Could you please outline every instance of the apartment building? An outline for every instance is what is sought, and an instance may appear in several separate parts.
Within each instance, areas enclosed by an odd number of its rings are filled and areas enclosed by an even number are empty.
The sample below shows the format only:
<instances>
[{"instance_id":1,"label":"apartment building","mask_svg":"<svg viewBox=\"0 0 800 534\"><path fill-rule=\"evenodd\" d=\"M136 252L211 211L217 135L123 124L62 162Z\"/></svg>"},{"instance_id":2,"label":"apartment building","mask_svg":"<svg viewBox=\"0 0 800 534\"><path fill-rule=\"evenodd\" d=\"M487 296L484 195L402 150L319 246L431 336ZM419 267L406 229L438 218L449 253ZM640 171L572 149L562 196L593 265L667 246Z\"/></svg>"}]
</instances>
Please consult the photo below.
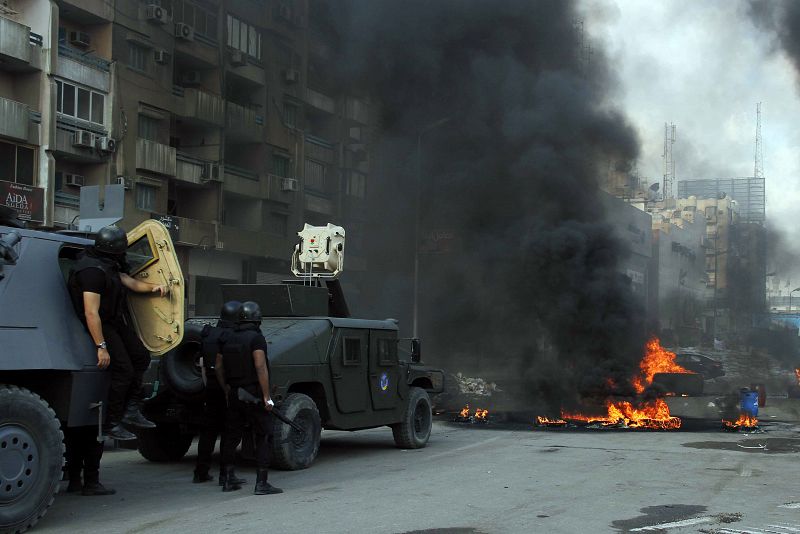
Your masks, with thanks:
<instances>
[{"instance_id":1,"label":"apartment building","mask_svg":"<svg viewBox=\"0 0 800 534\"><path fill-rule=\"evenodd\" d=\"M79 190L84 185L123 184L126 190L124 227L131 227L148 218L158 218L170 228L186 275L189 316L215 313L221 303L220 283L267 282L286 278L297 231L304 223L344 225L348 232L348 272L367 269L361 253L374 116L368 101L332 85L327 76L333 37L316 1L294 0L11 0L0 14L0 148L6 155L0 179L0 194L35 225L66 229L77 222Z\"/></svg>"}]
</instances>

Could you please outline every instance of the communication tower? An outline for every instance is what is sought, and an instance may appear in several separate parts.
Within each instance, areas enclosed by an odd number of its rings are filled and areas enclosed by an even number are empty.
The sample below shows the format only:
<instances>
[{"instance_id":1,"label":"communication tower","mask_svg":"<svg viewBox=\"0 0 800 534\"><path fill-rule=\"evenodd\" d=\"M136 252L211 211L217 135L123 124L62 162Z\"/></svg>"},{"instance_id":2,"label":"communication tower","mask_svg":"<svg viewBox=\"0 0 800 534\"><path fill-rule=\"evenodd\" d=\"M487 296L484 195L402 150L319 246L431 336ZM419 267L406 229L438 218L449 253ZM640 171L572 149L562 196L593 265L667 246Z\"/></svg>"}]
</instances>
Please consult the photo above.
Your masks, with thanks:
<instances>
[{"instance_id":1,"label":"communication tower","mask_svg":"<svg viewBox=\"0 0 800 534\"><path fill-rule=\"evenodd\" d=\"M763 152L761 128L761 102L758 102L756 110L756 132L755 145L754 168L754 178L764 178L763 159Z\"/></svg>"},{"instance_id":2,"label":"communication tower","mask_svg":"<svg viewBox=\"0 0 800 534\"><path fill-rule=\"evenodd\" d=\"M665 123L664 128L664 147L662 156L664 169L662 188L662 198L665 199L673 198L673 185L675 177L675 167L673 155L673 145L675 141L676 129L675 125L672 123L669 124Z\"/></svg>"}]
</instances>

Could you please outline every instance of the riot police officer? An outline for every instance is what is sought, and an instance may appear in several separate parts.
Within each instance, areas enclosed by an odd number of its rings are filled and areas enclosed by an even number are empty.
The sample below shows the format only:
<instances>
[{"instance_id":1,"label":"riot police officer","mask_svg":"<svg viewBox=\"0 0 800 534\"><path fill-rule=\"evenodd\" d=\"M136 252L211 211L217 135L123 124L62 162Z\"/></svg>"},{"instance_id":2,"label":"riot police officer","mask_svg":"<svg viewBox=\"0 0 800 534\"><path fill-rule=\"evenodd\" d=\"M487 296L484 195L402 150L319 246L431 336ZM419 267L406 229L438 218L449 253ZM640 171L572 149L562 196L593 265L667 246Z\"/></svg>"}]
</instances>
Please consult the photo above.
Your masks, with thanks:
<instances>
[{"instance_id":1,"label":"riot police officer","mask_svg":"<svg viewBox=\"0 0 800 534\"><path fill-rule=\"evenodd\" d=\"M214 328L209 324L203 328L201 350L203 365L201 369L205 386L204 413L203 427L199 435L197 460L193 480L194 484L213 480L209 473L211 460L217 437L220 437L220 455L223 455L225 419L227 405L225 394L216 377L215 371L216 357L220 350L220 344L235 329L243 303L236 301L229 301L224 304L220 312L220 319ZM224 464L220 463L219 484L223 485ZM242 484L246 483L245 479L236 479L235 483Z\"/></svg>"},{"instance_id":2,"label":"riot police officer","mask_svg":"<svg viewBox=\"0 0 800 534\"><path fill-rule=\"evenodd\" d=\"M249 301L242 305L237 326L221 345L221 353L217 355L215 370L220 384L228 395L227 423L223 451L223 491L232 491L241 489L241 484L236 484L234 468L236 445L241 438L245 424L249 422L256 438L257 480L253 494L262 495L282 493L282 490L271 485L268 481L269 454L272 435L272 420L271 411L274 404L270 396L269 367L267 356L267 343L260 330L261 318L261 310L257 303ZM247 404L239 400L238 391L240 387L258 399L263 399L263 404Z\"/></svg>"},{"instance_id":3,"label":"riot police officer","mask_svg":"<svg viewBox=\"0 0 800 534\"><path fill-rule=\"evenodd\" d=\"M96 235L94 245L80 254L70 273L68 284L71 299L78 315L94 341L97 351L97 366L101 369L110 368L111 385L108 397L106 422L103 433L112 439L127 440L136 438L123 427L123 423L140 428L155 428L154 424L142 415L140 409L142 401L142 377L150 362L150 355L133 329L131 319L126 315L125 298L128 291L166 294L169 290L167 286L151 284L130 277L126 272L125 254L127 249L127 235L121 228L113 225L102 228Z\"/></svg>"}]
</instances>

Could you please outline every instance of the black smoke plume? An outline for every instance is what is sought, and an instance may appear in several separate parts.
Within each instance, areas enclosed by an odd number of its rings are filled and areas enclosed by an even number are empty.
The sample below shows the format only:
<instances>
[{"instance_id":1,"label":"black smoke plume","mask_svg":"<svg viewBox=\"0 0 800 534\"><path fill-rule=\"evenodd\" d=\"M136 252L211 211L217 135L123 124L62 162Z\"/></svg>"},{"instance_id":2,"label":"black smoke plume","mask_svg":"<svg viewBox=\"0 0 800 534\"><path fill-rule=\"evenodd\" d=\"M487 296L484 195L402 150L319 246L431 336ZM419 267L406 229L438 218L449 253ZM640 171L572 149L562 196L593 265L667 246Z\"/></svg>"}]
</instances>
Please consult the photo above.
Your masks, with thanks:
<instances>
[{"instance_id":1,"label":"black smoke plume","mask_svg":"<svg viewBox=\"0 0 800 534\"><path fill-rule=\"evenodd\" d=\"M748 13L755 24L759 28L773 33L777 44L785 53L794 66L796 73L800 74L800 3L792 0L749 0L748 5ZM800 84L800 77L797 82Z\"/></svg>"},{"instance_id":2,"label":"black smoke plume","mask_svg":"<svg viewBox=\"0 0 800 534\"><path fill-rule=\"evenodd\" d=\"M638 141L631 127L607 99L615 85L607 63L596 45L589 59L574 2L517 0L353 1L313 5L338 40L338 57L331 64L331 76L349 91L368 95L380 110L380 166L371 172L370 198L373 208L368 266L376 277L362 300L382 303L376 311L395 316L400 305L411 306L417 194L420 198L420 331L427 360L456 370L470 367L498 379L522 379L528 406L557 407L587 393L608 393L612 383L622 387L634 373L644 346L644 312L631 295L629 280L617 273L623 247L613 236L599 201L598 182L612 166L621 171L638 156ZM410 332L408 312L403 316L405 332Z\"/></svg>"}]
</instances>

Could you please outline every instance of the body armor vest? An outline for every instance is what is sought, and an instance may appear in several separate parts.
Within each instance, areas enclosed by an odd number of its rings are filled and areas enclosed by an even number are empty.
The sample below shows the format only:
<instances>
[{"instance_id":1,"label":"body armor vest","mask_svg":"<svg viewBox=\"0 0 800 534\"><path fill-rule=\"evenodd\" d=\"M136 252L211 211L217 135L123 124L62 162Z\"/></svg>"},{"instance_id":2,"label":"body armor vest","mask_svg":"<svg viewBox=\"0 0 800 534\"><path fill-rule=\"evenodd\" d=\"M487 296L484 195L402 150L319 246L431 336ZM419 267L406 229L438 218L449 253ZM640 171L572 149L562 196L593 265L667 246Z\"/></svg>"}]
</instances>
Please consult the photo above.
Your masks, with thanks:
<instances>
[{"instance_id":1,"label":"body armor vest","mask_svg":"<svg viewBox=\"0 0 800 534\"><path fill-rule=\"evenodd\" d=\"M98 269L105 274L105 286L101 295L99 313L102 323L112 323L123 318L123 306L125 299L125 289L122 284L119 271L115 267L115 263L107 259L95 257L83 252L78 258L70 273L68 280L68 289L74 307L81 321L85 324L85 311L83 301L83 290L78 283L77 274L86 269Z\"/></svg>"},{"instance_id":2,"label":"body armor vest","mask_svg":"<svg viewBox=\"0 0 800 534\"><path fill-rule=\"evenodd\" d=\"M219 385L214 375L217 354L221 352L221 345L227 338L235 324L229 321L219 320L216 326L205 325L201 334L201 353L203 357L203 364L208 378L207 387L219 389Z\"/></svg>"},{"instance_id":3,"label":"body armor vest","mask_svg":"<svg viewBox=\"0 0 800 534\"><path fill-rule=\"evenodd\" d=\"M255 325L251 328L245 328L251 325L239 325L235 330L226 332L227 335L221 344L221 354L223 355L224 369L226 381L231 387L240 387L244 388L259 384L251 349L250 348L254 339L261 335L259 328Z\"/></svg>"}]
</instances>

